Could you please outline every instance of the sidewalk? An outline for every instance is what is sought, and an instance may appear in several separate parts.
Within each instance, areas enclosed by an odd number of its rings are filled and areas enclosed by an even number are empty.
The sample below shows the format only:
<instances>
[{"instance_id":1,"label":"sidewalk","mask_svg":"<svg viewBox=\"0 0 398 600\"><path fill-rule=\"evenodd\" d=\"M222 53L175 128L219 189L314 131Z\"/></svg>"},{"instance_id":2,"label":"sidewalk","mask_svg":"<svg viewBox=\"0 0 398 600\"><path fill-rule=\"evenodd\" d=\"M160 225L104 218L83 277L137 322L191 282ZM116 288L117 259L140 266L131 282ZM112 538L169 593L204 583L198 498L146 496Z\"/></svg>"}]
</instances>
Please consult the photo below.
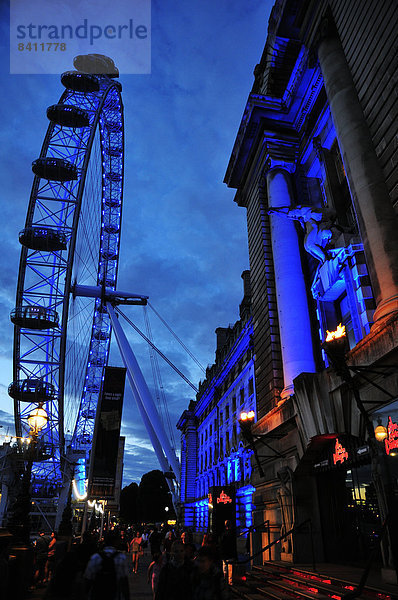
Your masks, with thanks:
<instances>
[{"instance_id":1,"label":"sidewalk","mask_svg":"<svg viewBox=\"0 0 398 600\"><path fill-rule=\"evenodd\" d=\"M134 574L131 569L129 577L130 595L131 600L152 600L152 594L151 585L147 583L147 570L151 560L149 549L147 549L144 556L140 558L138 573ZM129 564L131 565L131 556L128 555Z\"/></svg>"},{"instance_id":2,"label":"sidewalk","mask_svg":"<svg viewBox=\"0 0 398 600\"><path fill-rule=\"evenodd\" d=\"M151 585L147 583L147 569L152 559L148 550L146 550L146 554L140 559L139 566L139 570L137 574L132 573L131 557L128 553L127 556L129 567L129 576L130 598L132 600L152 600L152 594ZM47 589L47 585L43 585L33 590L26 596L26 600L51 600L51 595L49 599ZM80 600L86 600L86 596L84 593L84 597L78 599ZM74 599L77 594L73 594Z\"/></svg>"}]
</instances>

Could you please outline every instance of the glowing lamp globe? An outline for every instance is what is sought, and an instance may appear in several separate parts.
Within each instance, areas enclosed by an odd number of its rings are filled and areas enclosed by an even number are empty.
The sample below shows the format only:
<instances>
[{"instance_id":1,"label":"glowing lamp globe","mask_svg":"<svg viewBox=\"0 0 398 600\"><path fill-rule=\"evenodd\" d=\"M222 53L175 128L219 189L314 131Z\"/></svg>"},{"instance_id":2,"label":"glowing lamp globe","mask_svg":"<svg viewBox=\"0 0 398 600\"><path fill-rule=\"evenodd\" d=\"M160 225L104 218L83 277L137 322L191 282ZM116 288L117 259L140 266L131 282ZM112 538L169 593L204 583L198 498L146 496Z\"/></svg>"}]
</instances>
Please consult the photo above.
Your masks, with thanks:
<instances>
[{"instance_id":1,"label":"glowing lamp globe","mask_svg":"<svg viewBox=\"0 0 398 600\"><path fill-rule=\"evenodd\" d=\"M34 409L27 419L31 430L38 433L46 426L48 420L48 416L46 412L43 408L37 407L39 408Z\"/></svg>"},{"instance_id":2,"label":"glowing lamp globe","mask_svg":"<svg viewBox=\"0 0 398 600\"><path fill-rule=\"evenodd\" d=\"M242 421L246 421L248 418L248 413L244 412L243 411L240 415L240 420Z\"/></svg>"},{"instance_id":3,"label":"glowing lamp globe","mask_svg":"<svg viewBox=\"0 0 398 600\"><path fill-rule=\"evenodd\" d=\"M254 411L249 411L247 414L247 418L250 420L254 420L255 416L255 415Z\"/></svg>"},{"instance_id":4,"label":"glowing lamp globe","mask_svg":"<svg viewBox=\"0 0 398 600\"><path fill-rule=\"evenodd\" d=\"M379 424L375 429L375 434L376 440L380 442L384 441L387 437L387 429L381 424Z\"/></svg>"}]
</instances>

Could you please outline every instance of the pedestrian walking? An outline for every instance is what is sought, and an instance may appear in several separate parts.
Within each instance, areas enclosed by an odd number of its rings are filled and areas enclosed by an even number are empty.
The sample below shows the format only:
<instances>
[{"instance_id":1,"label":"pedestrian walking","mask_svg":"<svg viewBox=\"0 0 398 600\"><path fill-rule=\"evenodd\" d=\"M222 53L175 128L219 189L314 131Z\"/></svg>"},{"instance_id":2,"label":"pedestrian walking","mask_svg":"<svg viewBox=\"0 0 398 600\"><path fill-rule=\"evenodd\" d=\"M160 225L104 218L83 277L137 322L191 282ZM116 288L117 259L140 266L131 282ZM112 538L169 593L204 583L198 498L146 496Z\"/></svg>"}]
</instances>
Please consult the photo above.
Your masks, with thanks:
<instances>
[{"instance_id":1,"label":"pedestrian walking","mask_svg":"<svg viewBox=\"0 0 398 600\"><path fill-rule=\"evenodd\" d=\"M220 544L221 557L224 561L227 560L237 560L237 553L236 536L232 524L231 520L225 520L225 530L221 537Z\"/></svg>"},{"instance_id":2,"label":"pedestrian walking","mask_svg":"<svg viewBox=\"0 0 398 600\"><path fill-rule=\"evenodd\" d=\"M89 561L84 576L86 585L85 586L89 596L89 600L129 600L128 568L126 554L117 551L118 537L113 531L106 534L104 541L104 547L102 551L94 554Z\"/></svg>"},{"instance_id":3,"label":"pedestrian walking","mask_svg":"<svg viewBox=\"0 0 398 600\"><path fill-rule=\"evenodd\" d=\"M45 576L44 581L50 581L53 575L55 569L56 559L56 551L57 537L55 532L52 531L50 541L48 547L47 557L47 561L45 567Z\"/></svg>"},{"instance_id":4,"label":"pedestrian walking","mask_svg":"<svg viewBox=\"0 0 398 600\"><path fill-rule=\"evenodd\" d=\"M229 600L229 592L221 570L217 566L213 549L209 546L202 546L198 552L196 560L196 569L193 578L193 593L192 600Z\"/></svg>"},{"instance_id":5,"label":"pedestrian walking","mask_svg":"<svg viewBox=\"0 0 398 600\"><path fill-rule=\"evenodd\" d=\"M191 562L185 559L185 554L184 545L181 540L175 540L171 548L170 560L163 565L160 571L158 586L155 596L155 600L192 600L192 586L193 566Z\"/></svg>"},{"instance_id":6,"label":"pedestrian walking","mask_svg":"<svg viewBox=\"0 0 398 600\"><path fill-rule=\"evenodd\" d=\"M168 558L171 552L171 548L173 543L176 539L175 535L173 531L174 530L169 530L168 532L167 530L164 540L164 549L166 553L166 554Z\"/></svg>"},{"instance_id":7,"label":"pedestrian walking","mask_svg":"<svg viewBox=\"0 0 398 600\"><path fill-rule=\"evenodd\" d=\"M148 540L149 536L147 530L145 530L142 534L142 547L144 552L143 553L145 556L145 551L148 546Z\"/></svg>"},{"instance_id":8,"label":"pedestrian walking","mask_svg":"<svg viewBox=\"0 0 398 600\"><path fill-rule=\"evenodd\" d=\"M153 597L154 600L157 591L160 573L163 563L163 555L159 552L154 554L153 559L148 568L147 576L148 578L148 582L151 586Z\"/></svg>"},{"instance_id":9,"label":"pedestrian walking","mask_svg":"<svg viewBox=\"0 0 398 600\"><path fill-rule=\"evenodd\" d=\"M162 537L160 533L158 531L156 525L149 537L149 542L151 554L153 557L154 553L157 553L161 551L161 547Z\"/></svg>"},{"instance_id":10,"label":"pedestrian walking","mask_svg":"<svg viewBox=\"0 0 398 600\"><path fill-rule=\"evenodd\" d=\"M47 561L48 555L48 550L50 541L50 537L42 530L41 530L37 539L34 546L34 559L35 563L34 568L35 569L34 576L34 585L37 586L43 584L45 579L45 569Z\"/></svg>"},{"instance_id":11,"label":"pedestrian walking","mask_svg":"<svg viewBox=\"0 0 398 600\"><path fill-rule=\"evenodd\" d=\"M138 531L131 541L129 547L129 552L131 553L132 559L133 572L136 574L138 571L139 558L143 555L142 538L141 533Z\"/></svg>"},{"instance_id":12,"label":"pedestrian walking","mask_svg":"<svg viewBox=\"0 0 398 600\"><path fill-rule=\"evenodd\" d=\"M232 570L233 568L232 563L237 560L237 553L236 534L233 526L232 521L228 520L225 523L225 530L221 537L220 544L220 551L223 567L224 575L228 583L232 583Z\"/></svg>"}]
</instances>

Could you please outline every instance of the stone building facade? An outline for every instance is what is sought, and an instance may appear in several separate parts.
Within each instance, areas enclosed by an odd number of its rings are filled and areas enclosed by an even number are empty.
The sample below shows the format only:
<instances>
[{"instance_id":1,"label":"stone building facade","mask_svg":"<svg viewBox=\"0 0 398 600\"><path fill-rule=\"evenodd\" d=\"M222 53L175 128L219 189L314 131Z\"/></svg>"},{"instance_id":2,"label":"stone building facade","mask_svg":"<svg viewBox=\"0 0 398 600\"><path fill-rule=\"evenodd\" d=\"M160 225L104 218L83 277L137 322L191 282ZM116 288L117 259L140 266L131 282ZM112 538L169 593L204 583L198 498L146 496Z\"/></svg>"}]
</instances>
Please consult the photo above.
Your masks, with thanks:
<instances>
[{"instance_id":1,"label":"stone building facade","mask_svg":"<svg viewBox=\"0 0 398 600\"><path fill-rule=\"evenodd\" d=\"M386 512L385 486L377 484L372 458L374 451L365 430L367 418L375 420L375 414L396 415L398 348L398 179L397 110L398 56L397 48L398 14L392 1L278 0L272 9L263 56L254 71L255 80L247 101L224 181L236 190L235 203L246 209L250 262L257 420L253 431L273 448L262 462L263 477L253 461L254 517L257 524L270 520L272 536L259 530L252 537L254 551L310 518L318 561L366 561L372 533ZM351 387L332 368L322 346L327 334L341 323L346 327L348 365L367 414L361 416ZM309 529L303 526L272 549L272 558L296 562L309 562ZM396 487L397 465L389 455L390 485ZM384 563L391 563L391 541L384 546Z\"/></svg>"},{"instance_id":2,"label":"stone building facade","mask_svg":"<svg viewBox=\"0 0 398 600\"><path fill-rule=\"evenodd\" d=\"M252 470L251 463L251 451L243 442L238 422L241 412L255 410L256 405L255 396L253 349L253 332L250 308L250 272L245 270L242 275L244 283L244 297L240 307L240 318L233 326L216 328L217 344L215 363L206 369L206 378L200 382L196 400L192 400L180 418L177 426L181 431L181 497L184 526L193 528L198 534L209 530L209 495L213 486L234 485L236 493L236 523L238 534L246 532L252 523L252 494L254 489L250 482Z\"/></svg>"}]
</instances>

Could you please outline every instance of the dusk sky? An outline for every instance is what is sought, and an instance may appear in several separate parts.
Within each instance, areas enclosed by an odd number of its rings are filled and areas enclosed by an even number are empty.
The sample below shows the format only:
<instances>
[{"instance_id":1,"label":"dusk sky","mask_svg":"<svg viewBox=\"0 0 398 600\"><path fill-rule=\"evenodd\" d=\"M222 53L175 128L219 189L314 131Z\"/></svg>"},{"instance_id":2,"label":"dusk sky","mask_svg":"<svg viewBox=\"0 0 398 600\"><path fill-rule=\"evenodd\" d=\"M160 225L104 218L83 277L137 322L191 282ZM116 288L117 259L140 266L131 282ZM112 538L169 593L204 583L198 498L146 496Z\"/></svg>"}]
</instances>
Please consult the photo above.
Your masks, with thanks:
<instances>
[{"instance_id":1,"label":"dusk sky","mask_svg":"<svg viewBox=\"0 0 398 600\"><path fill-rule=\"evenodd\" d=\"M214 362L216 327L235 322L243 292L241 272L248 267L246 213L233 202L234 190L227 189L223 179L247 97L253 82L253 69L260 59L265 42L269 14L273 3L269 0L200 0L185 2L154 0L152 4L152 71L150 75L122 75L126 143L123 223L118 288L150 295L150 301L204 366ZM14 306L20 249L18 233L24 226L32 181L31 163L39 154L47 126L46 107L57 102L64 88L56 75L9 75L9 26L8 2L1 1L1 146L2 216L0 291L0 425L13 431L12 401L6 392L12 377L13 328L8 315ZM139 480L142 474L159 466L130 392L126 385L122 433L126 438L124 484ZM154 343L197 385L203 374L150 311ZM165 364L161 363L163 382L173 426L194 394L193 390ZM153 387L148 348L132 330L127 332L149 385ZM139 327L144 328L141 307L131 307L124 310ZM120 366L121 361L113 341L110 364ZM179 432L175 429L175 438L179 447Z\"/></svg>"}]
</instances>

